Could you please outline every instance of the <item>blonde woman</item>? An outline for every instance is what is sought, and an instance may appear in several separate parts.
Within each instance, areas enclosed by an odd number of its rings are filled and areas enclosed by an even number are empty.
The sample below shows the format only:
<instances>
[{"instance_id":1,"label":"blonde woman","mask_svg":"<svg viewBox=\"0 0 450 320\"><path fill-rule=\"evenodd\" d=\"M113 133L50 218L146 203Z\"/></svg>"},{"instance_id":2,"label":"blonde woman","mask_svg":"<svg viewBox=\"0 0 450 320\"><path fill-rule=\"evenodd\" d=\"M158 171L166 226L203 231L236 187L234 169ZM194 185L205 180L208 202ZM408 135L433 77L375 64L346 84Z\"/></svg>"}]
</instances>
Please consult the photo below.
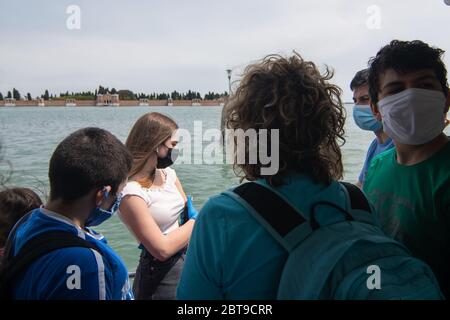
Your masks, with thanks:
<instances>
[{"instance_id":1,"label":"blonde woman","mask_svg":"<svg viewBox=\"0 0 450 320\"><path fill-rule=\"evenodd\" d=\"M140 243L141 253L133 288L135 299L175 299L176 288L184 263L185 251L194 225L194 221L197 213L193 207L190 198L187 198L175 171L169 167L175 161L177 140L174 136L178 127L176 123L167 116L155 112L143 115L134 125L125 144L133 155L133 164L128 183L122 193L123 199L120 206L120 218ZM186 221L181 221L185 209L187 213Z\"/></svg>"}]
</instances>

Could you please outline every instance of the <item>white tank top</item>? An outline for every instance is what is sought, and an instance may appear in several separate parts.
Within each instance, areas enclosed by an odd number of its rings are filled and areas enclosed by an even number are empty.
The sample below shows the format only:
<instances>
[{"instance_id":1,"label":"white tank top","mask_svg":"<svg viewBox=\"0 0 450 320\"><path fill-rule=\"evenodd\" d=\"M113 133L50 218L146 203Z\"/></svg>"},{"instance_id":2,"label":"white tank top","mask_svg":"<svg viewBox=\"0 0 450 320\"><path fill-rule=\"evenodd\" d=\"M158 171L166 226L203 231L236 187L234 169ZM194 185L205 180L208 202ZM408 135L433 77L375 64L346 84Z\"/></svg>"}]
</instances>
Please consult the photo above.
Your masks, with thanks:
<instances>
[{"instance_id":1,"label":"white tank top","mask_svg":"<svg viewBox=\"0 0 450 320\"><path fill-rule=\"evenodd\" d=\"M128 182L122 192L122 196L131 195L140 197L145 201L149 210L149 214L151 214L163 234L166 234L174 230L179 227L178 218L183 211L185 205L183 197L176 186L176 182L177 176L175 171L169 167L165 169L161 169L166 175L166 180L163 186L159 188L145 188L135 181Z\"/></svg>"}]
</instances>

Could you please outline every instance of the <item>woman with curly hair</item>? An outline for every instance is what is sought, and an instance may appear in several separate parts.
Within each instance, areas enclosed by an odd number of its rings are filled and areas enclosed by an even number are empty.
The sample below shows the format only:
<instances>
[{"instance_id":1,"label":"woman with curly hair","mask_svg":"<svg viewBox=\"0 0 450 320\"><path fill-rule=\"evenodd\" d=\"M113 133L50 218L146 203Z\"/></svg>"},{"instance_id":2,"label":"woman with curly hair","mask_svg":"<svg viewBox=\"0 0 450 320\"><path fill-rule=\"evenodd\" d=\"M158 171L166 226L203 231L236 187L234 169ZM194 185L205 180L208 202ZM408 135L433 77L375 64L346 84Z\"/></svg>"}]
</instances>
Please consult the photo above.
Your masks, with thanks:
<instances>
[{"instance_id":1,"label":"woman with curly hair","mask_svg":"<svg viewBox=\"0 0 450 320\"><path fill-rule=\"evenodd\" d=\"M309 212L310 207L319 201L333 197L344 207L348 207L348 198L343 196L338 181L344 175L340 145L345 142L344 134L345 111L340 98L341 89L328 82L334 74L327 68L322 75L314 63L303 59L298 53L287 58L277 55L271 55L258 62L247 67L236 91L227 104L227 129L254 130L259 133L263 130L278 130L279 168L275 174L265 175L262 169L267 166L258 153L257 162L234 163L235 172L244 180L253 181L275 191L300 211ZM177 295L178 299L276 299L279 281L288 253L247 210L242 204L225 192L209 199L199 214L191 239ZM249 152L256 149L249 142L243 146L246 159L251 158ZM277 219L277 211L270 214ZM277 154L275 149L270 154Z\"/></svg>"}]
</instances>

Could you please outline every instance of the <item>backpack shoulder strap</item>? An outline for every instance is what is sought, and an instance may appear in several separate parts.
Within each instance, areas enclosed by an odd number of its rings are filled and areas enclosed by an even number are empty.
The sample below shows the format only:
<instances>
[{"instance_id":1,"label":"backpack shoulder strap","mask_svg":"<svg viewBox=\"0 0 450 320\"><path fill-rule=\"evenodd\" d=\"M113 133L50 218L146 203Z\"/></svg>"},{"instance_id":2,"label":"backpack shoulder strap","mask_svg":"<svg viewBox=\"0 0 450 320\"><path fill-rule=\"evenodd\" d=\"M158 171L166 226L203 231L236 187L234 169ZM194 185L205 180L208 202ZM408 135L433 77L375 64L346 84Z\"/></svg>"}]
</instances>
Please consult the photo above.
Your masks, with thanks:
<instances>
[{"instance_id":1,"label":"backpack shoulder strap","mask_svg":"<svg viewBox=\"0 0 450 320\"><path fill-rule=\"evenodd\" d=\"M291 251L303 240L312 233L311 227L302 212L295 208L281 195L274 190L261 184L253 182L249 182L240 185L233 190L224 193L234 199L246 208L252 215L287 251Z\"/></svg>"},{"instance_id":2,"label":"backpack shoulder strap","mask_svg":"<svg viewBox=\"0 0 450 320\"><path fill-rule=\"evenodd\" d=\"M346 182L340 182L343 189L347 194L350 202L351 208L351 215L353 219L359 222L367 223L373 225L377 225L375 216L372 211L372 209L366 196L360 188L353 184Z\"/></svg>"},{"instance_id":3,"label":"backpack shoulder strap","mask_svg":"<svg viewBox=\"0 0 450 320\"><path fill-rule=\"evenodd\" d=\"M2 261L0 276L1 276L1 284L3 288L8 288L15 277L20 274L36 260L41 257L55 250L70 247L78 247L87 248L95 250L101 254L101 251L93 244L68 232L60 231L52 231L50 232L46 232L27 241L15 256L6 256Z\"/></svg>"},{"instance_id":4,"label":"backpack shoulder strap","mask_svg":"<svg viewBox=\"0 0 450 320\"><path fill-rule=\"evenodd\" d=\"M371 209L368 201L365 195L362 190L355 185L347 182L340 182L348 192L351 204L351 208L354 210L363 210L371 213Z\"/></svg>"},{"instance_id":5,"label":"backpack shoulder strap","mask_svg":"<svg viewBox=\"0 0 450 320\"><path fill-rule=\"evenodd\" d=\"M231 191L223 192L237 201L247 209L252 215L286 250L290 252L300 243L314 231L317 227L313 225L315 221L309 221L303 213L291 205L287 199L271 188L255 182L249 182L240 185ZM357 221L372 224L374 224L374 217L370 214L372 211L369 203L364 193L356 186L350 183L344 182L340 183L348 196L352 210L351 216Z\"/></svg>"}]
</instances>

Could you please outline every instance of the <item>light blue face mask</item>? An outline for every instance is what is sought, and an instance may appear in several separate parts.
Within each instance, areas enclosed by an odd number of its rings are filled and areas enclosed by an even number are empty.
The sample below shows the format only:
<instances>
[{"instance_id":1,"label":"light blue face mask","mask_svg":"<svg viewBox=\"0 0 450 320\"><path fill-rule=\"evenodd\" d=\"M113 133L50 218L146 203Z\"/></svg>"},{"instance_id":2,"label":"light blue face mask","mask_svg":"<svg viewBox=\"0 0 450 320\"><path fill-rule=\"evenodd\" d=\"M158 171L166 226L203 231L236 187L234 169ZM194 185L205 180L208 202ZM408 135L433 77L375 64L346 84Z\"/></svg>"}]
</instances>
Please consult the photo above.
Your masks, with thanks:
<instances>
[{"instance_id":1,"label":"light blue face mask","mask_svg":"<svg viewBox=\"0 0 450 320\"><path fill-rule=\"evenodd\" d=\"M99 207L94 208L91 212L88 218L85 223L86 228L87 227L92 227L97 226L99 225L113 216L114 214L119 208L122 197L121 196L117 196L115 201L109 210L106 210ZM110 194L106 191L104 191L104 196L106 200Z\"/></svg>"},{"instance_id":2,"label":"light blue face mask","mask_svg":"<svg viewBox=\"0 0 450 320\"><path fill-rule=\"evenodd\" d=\"M383 128L381 122L376 119L372 113L370 106L366 105L355 105L353 109L353 114L354 120L358 127L362 129L363 130L377 132Z\"/></svg>"}]
</instances>

